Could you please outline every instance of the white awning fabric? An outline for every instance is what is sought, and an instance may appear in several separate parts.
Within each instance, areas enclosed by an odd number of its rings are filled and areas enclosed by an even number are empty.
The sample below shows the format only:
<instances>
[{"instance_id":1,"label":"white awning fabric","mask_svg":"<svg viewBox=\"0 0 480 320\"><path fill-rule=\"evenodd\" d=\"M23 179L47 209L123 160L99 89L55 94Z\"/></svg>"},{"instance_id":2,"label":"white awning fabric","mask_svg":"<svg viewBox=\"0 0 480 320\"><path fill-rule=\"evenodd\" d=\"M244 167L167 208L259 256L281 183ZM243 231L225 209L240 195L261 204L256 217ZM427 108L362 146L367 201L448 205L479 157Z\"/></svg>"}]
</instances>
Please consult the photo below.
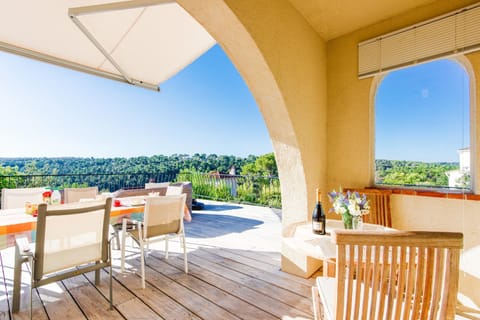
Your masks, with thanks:
<instances>
[{"instance_id":1,"label":"white awning fabric","mask_svg":"<svg viewBox=\"0 0 480 320\"><path fill-rule=\"evenodd\" d=\"M16 0L3 2L0 6L0 50L10 52L116 80L156 90L160 84L187 66L213 46L215 41L202 26L174 1L168 0L144 0L122 1L106 3L101 0Z\"/></svg>"}]
</instances>

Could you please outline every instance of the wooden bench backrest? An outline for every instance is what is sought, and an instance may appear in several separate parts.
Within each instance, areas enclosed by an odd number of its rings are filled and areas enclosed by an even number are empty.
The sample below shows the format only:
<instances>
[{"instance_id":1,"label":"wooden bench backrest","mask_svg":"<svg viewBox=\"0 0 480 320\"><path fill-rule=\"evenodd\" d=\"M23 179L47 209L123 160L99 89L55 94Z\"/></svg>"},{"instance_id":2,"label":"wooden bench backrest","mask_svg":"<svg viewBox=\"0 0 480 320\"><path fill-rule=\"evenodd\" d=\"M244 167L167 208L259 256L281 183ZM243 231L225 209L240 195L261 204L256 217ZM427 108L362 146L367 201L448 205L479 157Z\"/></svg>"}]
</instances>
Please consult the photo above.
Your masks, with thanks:
<instances>
[{"instance_id":1,"label":"wooden bench backrest","mask_svg":"<svg viewBox=\"0 0 480 320\"><path fill-rule=\"evenodd\" d=\"M362 216L363 222L381 225L388 227L392 227L392 222L390 202L391 190L369 189L352 189L352 191L356 191L360 194L364 194L366 195L370 205L370 213L366 215Z\"/></svg>"},{"instance_id":2,"label":"wooden bench backrest","mask_svg":"<svg viewBox=\"0 0 480 320\"><path fill-rule=\"evenodd\" d=\"M463 246L463 235L459 233L437 232L409 232L405 231L377 232L354 231L338 230L333 233L333 240L337 244L336 285L336 319L454 319L458 287L460 250Z\"/></svg>"}]
</instances>

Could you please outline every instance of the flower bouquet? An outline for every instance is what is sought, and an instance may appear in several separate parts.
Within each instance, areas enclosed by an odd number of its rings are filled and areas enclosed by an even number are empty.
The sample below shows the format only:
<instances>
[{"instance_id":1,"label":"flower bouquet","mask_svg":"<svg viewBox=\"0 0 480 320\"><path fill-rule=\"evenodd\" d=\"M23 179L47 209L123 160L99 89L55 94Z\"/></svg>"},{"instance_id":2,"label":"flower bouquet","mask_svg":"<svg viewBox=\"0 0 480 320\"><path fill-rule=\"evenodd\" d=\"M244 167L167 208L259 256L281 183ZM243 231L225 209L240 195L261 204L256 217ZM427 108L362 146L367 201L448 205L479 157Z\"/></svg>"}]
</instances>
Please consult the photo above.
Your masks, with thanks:
<instances>
[{"instance_id":1,"label":"flower bouquet","mask_svg":"<svg viewBox=\"0 0 480 320\"><path fill-rule=\"evenodd\" d=\"M342 219L345 227L345 229L357 229L358 225L361 220L361 216L369 213L369 203L367 199L365 194L361 195L357 192L353 192L347 191L346 193L342 192L341 187L339 193L334 190L328 194L329 199L333 206L331 210L338 214L342 215Z\"/></svg>"}]
</instances>

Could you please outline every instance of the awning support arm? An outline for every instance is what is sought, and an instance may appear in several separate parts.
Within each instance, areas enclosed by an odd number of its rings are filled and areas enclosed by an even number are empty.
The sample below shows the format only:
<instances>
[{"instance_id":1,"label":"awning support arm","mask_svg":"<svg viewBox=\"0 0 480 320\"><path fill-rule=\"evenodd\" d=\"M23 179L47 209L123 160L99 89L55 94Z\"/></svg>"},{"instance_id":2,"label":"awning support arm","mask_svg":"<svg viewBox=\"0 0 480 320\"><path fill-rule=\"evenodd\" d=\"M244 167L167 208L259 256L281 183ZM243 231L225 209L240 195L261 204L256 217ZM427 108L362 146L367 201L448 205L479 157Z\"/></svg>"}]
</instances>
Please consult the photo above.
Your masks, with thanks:
<instances>
[{"instance_id":1,"label":"awning support arm","mask_svg":"<svg viewBox=\"0 0 480 320\"><path fill-rule=\"evenodd\" d=\"M93 35L81 22L78 17L78 16L110 11L123 10L141 7L145 7L168 3L175 2L174 0L135 0L133 1L128 1L117 3L112 3L73 8L69 8L68 13L69 16L75 24L80 30L102 54L117 70L126 81L128 83L135 85L142 86L149 89L155 88L156 91L160 91L159 86L132 80L130 77L114 59L110 53L103 47Z\"/></svg>"},{"instance_id":2,"label":"awning support arm","mask_svg":"<svg viewBox=\"0 0 480 320\"><path fill-rule=\"evenodd\" d=\"M113 80L137 86L156 91L160 91L157 85L146 83L135 79L131 79L132 82L127 82L124 77L110 72L97 69L74 62L49 55L3 42L0 41L0 50L6 52L22 56L28 58L48 63L67 68Z\"/></svg>"}]
</instances>

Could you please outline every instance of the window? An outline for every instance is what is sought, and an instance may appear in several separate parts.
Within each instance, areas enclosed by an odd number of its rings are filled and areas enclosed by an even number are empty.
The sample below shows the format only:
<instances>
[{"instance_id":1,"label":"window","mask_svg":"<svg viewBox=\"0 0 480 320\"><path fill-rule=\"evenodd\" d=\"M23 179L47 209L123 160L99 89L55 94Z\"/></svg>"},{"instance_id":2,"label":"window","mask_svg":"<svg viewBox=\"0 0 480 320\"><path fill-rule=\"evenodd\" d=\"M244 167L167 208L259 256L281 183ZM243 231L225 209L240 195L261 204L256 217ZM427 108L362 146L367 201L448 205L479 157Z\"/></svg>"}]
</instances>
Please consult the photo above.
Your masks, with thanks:
<instances>
[{"instance_id":1,"label":"window","mask_svg":"<svg viewBox=\"0 0 480 320\"><path fill-rule=\"evenodd\" d=\"M470 172L470 87L468 74L461 64L453 60L443 59L387 73L377 88L375 100L375 184L380 185L393 185L461 189L471 189Z\"/></svg>"}]
</instances>

